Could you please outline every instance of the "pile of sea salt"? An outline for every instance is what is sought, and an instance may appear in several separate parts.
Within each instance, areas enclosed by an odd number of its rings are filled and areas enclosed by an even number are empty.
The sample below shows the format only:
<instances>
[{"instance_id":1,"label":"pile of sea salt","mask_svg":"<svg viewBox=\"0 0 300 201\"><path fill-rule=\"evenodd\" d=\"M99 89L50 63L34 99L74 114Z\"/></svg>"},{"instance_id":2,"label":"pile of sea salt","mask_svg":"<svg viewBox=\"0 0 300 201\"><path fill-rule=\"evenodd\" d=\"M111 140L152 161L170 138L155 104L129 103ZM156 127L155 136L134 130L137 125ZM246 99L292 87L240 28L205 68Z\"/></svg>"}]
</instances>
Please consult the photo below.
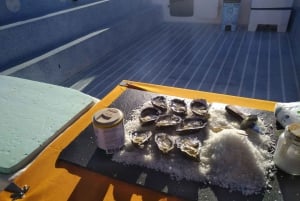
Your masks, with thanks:
<instances>
[{"instance_id":1,"label":"pile of sea salt","mask_svg":"<svg viewBox=\"0 0 300 201\"><path fill-rule=\"evenodd\" d=\"M225 105L216 103L212 104L209 110L210 116L208 134L207 139L203 141L200 157L200 162L196 162L192 160L182 159L171 152L169 157L165 157L164 154L160 153L154 144L149 144L143 149L139 149L133 146L129 137L130 133L140 128L139 116L141 109L148 106L150 102L146 102L144 105L132 111L131 119L125 123L125 148L121 151L113 155L113 160L128 165L137 165L145 167L169 174L172 177L178 180L186 179L191 181L202 182L227 188L231 191L240 191L242 194L247 195L260 193L263 188L269 185L269 172L274 165L272 159L272 155L268 151L268 146L271 142L270 136L266 135L262 135L255 133L247 133L239 128L239 123L232 121L228 121L225 114Z\"/></svg>"},{"instance_id":2,"label":"pile of sea salt","mask_svg":"<svg viewBox=\"0 0 300 201\"><path fill-rule=\"evenodd\" d=\"M232 129L225 129L218 133L213 134L209 139L204 142L204 145L201 150L201 165L199 166L206 177L211 183L222 187L240 191L247 195L258 192L268 184L268 169L272 168L273 162L267 158L267 154L262 152L249 141L246 135L238 134L239 131Z\"/></svg>"}]
</instances>

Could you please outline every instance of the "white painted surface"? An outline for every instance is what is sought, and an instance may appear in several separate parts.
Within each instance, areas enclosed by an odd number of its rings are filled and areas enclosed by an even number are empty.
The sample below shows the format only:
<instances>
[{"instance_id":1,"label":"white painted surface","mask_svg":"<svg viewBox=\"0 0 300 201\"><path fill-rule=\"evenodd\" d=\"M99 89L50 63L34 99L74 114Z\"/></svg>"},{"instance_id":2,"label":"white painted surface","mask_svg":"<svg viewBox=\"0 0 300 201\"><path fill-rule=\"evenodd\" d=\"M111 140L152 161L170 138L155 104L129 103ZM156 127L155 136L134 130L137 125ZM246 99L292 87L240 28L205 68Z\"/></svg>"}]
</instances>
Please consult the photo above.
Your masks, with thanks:
<instances>
[{"instance_id":1,"label":"white painted surface","mask_svg":"<svg viewBox=\"0 0 300 201\"><path fill-rule=\"evenodd\" d=\"M154 3L162 5L164 20L170 22L214 22L218 19L219 15L219 0L194 0L194 15L190 17L180 17L170 16L169 4L169 0L152 0Z\"/></svg>"},{"instance_id":2,"label":"white painted surface","mask_svg":"<svg viewBox=\"0 0 300 201\"><path fill-rule=\"evenodd\" d=\"M157 4L162 6L164 20L168 22L191 22L206 23L210 23L219 24L221 21L222 12L223 0L194 0L194 16L190 17L178 17L170 16L170 14L168 4L169 6L169 0L152 0L153 3ZM250 13L250 8L251 0L243 0L242 2L241 0L240 11L240 15L238 23L241 24L248 24L248 21Z\"/></svg>"},{"instance_id":3,"label":"white painted surface","mask_svg":"<svg viewBox=\"0 0 300 201\"><path fill-rule=\"evenodd\" d=\"M294 2L294 0L252 0L252 2L251 4L253 8L279 8L292 7Z\"/></svg>"},{"instance_id":4,"label":"white painted surface","mask_svg":"<svg viewBox=\"0 0 300 201\"><path fill-rule=\"evenodd\" d=\"M169 6L169 0L152 0L154 3L162 6L164 18L165 21L186 22L190 22L211 23L215 23L217 24L221 22L222 10L223 0L194 0L195 6L194 10L195 16L191 17L174 17L170 16L169 11L168 4ZM252 1L256 3L260 3L262 5L266 4L271 2L271 7L277 6L282 4L291 6L292 4L296 7L300 7L300 0L241 0L240 13L239 17L238 24L248 25L250 18L251 5ZM217 10L213 10L215 6L217 6Z\"/></svg>"},{"instance_id":5,"label":"white painted surface","mask_svg":"<svg viewBox=\"0 0 300 201\"><path fill-rule=\"evenodd\" d=\"M277 25L277 31L280 32L284 32L286 31L289 20L289 19L291 12L290 10L255 10L251 11L248 28L249 31L255 31L257 27L257 25L261 24L264 25Z\"/></svg>"},{"instance_id":6,"label":"white painted surface","mask_svg":"<svg viewBox=\"0 0 300 201\"><path fill-rule=\"evenodd\" d=\"M201 0L196 1L198 0L194 1L194 10L196 17L206 19L215 19L218 15L219 0Z\"/></svg>"}]
</instances>

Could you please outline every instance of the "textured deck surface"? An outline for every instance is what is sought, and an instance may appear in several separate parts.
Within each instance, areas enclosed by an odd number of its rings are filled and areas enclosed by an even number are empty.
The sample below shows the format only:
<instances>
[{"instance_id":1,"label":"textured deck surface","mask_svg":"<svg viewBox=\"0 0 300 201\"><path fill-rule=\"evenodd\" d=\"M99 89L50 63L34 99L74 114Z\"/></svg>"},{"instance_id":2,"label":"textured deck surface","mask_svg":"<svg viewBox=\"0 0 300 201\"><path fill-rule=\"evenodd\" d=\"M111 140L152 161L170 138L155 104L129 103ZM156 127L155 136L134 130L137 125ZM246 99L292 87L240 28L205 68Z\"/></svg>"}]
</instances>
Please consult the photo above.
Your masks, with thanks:
<instances>
[{"instance_id":1,"label":"textured deck surface","mask_svg":"<svg viewBox=\"0 0 300 201\"><path fill-rule=\"evenodd\" d=\"M246 29L240 28L235 32L222 32L220 26L214 25L187 23L165 23L130 45L110 54L101 62L80 73L65 83L66 86L78 89L90 95L101 98L123 79L145 82L227 94L276 101L295 101L300 99L300 88L299 83L300 69L296 67L291 47L291 41L288 33L265 32L247 32Z\"/></svg>"}]
</instances>

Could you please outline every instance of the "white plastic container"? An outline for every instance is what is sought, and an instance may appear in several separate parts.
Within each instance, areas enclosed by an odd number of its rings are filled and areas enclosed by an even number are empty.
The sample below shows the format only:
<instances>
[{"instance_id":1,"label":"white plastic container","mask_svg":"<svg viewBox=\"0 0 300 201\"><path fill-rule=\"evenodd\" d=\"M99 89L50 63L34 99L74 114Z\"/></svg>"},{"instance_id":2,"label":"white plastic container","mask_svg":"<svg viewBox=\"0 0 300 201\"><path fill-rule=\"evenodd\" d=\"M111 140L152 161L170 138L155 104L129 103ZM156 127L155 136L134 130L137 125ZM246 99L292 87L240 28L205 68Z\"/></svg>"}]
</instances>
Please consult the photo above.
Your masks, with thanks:
<instances>
[{"instance_id":1,"label":"white plastic container","mask_svg":"<svg viewBox=\"0 0 300 201\"><path fill-rule=\"evenodd\" d=\"M120 149L124 144L124 128L123 121L124 117L123 113L119 109L113 108L106 108L95 113L93 117L93 126L96 138L96 142L98 147L101 149L105 150L107 154L111 154L115 152L120 150Z\"/></svg>"},{"instance_id":2,"label":"white plastic container","mask_svg":"<svg viewBox=\"0 0 300 201\"><path fill-rule=\"evenodd\" d=\"M277 121L284 127L288 125L293 123L300 122L300 101L296 102L282 103L276 103L274 110L275 110L275 116Z\"/></svg>"},{"instance_id":3,"label":"white plastic container","mask_svg":"<svg viewBox=\"0 0 300 201\"><path fill-rule=\"evenodd\" d=\"M292 175L300 175L300 123L293 123L286 127L285 131L281 134L278 140L274 156L274 161L277 166L284 171Z\"/></svg>"}]
</instances>

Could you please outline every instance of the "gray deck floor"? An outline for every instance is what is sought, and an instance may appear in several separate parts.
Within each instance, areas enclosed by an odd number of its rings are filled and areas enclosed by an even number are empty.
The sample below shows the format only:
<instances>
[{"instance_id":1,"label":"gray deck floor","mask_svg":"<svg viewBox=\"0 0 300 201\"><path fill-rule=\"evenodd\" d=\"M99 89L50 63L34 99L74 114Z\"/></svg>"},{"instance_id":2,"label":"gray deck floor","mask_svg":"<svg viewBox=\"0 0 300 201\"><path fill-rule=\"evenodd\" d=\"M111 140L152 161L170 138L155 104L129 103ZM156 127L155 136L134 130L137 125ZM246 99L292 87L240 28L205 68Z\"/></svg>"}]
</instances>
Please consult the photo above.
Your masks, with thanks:
<instances>
[{"instance_id":1,"label":"gray deck floor","mask_svg":"<svg viewBox=\"0 0 300 201\"><path fill-rule=\"evenodd\" d=\"M296 101L300 99L300 90L299 83L300 71L296 67L291 48L289 33L263 32L248 32L242 28L235 32L222 32L219 26L215 25L187 23L164 23L148 34L126 47L112 53L96 65L78 74L66 82L65 86L74 88L96 97L101 98L124 79L205 91L276 101Z\"/></svg>"}]
</instances>

